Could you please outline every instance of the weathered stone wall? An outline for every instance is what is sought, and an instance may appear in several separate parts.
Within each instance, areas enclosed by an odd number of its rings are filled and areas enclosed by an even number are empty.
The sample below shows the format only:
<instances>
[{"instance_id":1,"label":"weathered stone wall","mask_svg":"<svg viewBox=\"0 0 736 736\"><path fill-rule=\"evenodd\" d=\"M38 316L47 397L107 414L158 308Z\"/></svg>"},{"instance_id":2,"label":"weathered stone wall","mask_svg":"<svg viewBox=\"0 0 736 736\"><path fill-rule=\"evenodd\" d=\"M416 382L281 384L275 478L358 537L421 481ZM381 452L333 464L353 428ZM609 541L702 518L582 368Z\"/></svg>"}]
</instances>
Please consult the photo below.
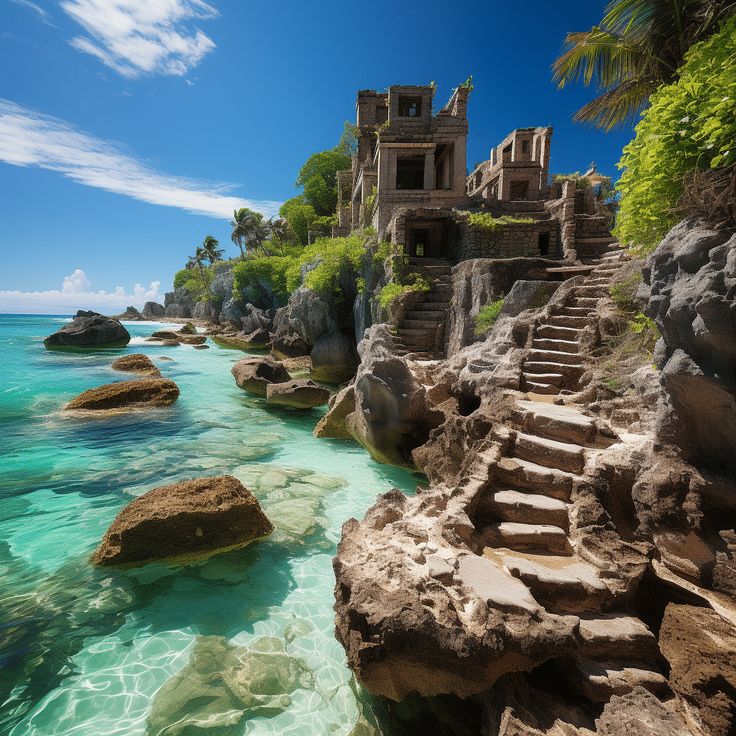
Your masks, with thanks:
<instances>
[{"instance_id":1,"label":"weathered stone wall","mask_svg":"<svg viewBox=\"0 0 736 736\"><path fill-rule=\"evenodd\" d=\"M492 230L466 225L461 226L461 234L455 250L455 261L462 261L475 258L531 258L540 257L540 235L548 233L547 254L552 259L560 256L558 222L554 220L540 220L530 224L511 224Z\"/></svg>"}]
</instances>

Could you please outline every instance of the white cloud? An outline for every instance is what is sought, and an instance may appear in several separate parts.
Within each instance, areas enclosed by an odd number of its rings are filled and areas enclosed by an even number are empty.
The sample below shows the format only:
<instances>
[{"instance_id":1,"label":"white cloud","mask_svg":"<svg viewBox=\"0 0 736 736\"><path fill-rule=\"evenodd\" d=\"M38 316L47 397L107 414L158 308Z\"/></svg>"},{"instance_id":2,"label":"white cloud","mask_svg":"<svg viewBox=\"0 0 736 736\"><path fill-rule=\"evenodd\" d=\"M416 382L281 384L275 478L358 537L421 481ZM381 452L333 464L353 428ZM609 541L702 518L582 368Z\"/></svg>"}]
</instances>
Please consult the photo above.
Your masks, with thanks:
<instances>
[{"instance_id":1,"label":"white cloud","mask_svg":"<svg viewBox=\"0 0 736 736\"><path fill-rule=\"evenodd\" d=\"M215 48L214 42L200 30L192 26L192 21L210 19L220 15L215 8L202 0L62 0L61 8L85 29L88 35L75 37L70 42L73 47L82 52L90 54L122 75L131 78L146 74L183 75L198 64L204 56Z\"/></svg>"},{"instance_id":2,"label":"white cloud","mask_svg":"<svg viewBox=\"0 0 736 736\"><path fill-rule=\"evenodd\" d=\"M48 12L38 5L30 0L9 0L17 5L28 9L35 13L42 22L48 25L53 25L50 21Z\"/></svg>"},{"instance_id":3,"label":"white cloud","mask_svg":"<svg viewBox=\"0 0 736 736\"><path fill-rule=\"evenodd\" d=\"M130 197L153 204L177 208L190 212L223 219L231 217L234 209L247 207L271 217L277 213L280 203L273 201L254 201L229 195L232 185L211 183L160 173L122 150L120 145L91 136L61 120L0 98L0 160L16 166L41 168L57 172L79 183Z\"/></svg>"},{"instance_id":4,"label":"white cloud","mask_svg":"<svg viewBox=\"0 0 736 736\"><path fill-rule=\"evenodd\" d=\"M70 314L79 309L90 309L110 314L122 312L129 304L141 310L146 301L157 301L161 300L160 281L152 281L147 288L140 284L135 284L130 294L121 286L117 286L114 291L110 292L104 290L92 291L91 284L83 269L75 269L73 273L64 277L61 289L39 291L0 290L0 313Z\"/></svg>"}]
</instances>

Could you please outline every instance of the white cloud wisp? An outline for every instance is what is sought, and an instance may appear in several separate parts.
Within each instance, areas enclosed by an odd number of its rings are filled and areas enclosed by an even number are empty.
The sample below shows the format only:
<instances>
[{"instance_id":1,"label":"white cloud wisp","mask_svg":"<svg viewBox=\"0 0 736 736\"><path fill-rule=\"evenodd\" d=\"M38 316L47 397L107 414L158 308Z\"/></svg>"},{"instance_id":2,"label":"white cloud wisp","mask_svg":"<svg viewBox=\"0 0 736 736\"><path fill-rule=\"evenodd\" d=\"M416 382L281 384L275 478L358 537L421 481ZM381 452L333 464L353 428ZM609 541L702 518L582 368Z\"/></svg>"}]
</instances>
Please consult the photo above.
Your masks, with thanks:
<instances>
[{"instance_id":1,"label":"white cloud wisp","mask_svg":"<svg viewBox=\"0 0 736 736\"><path fill-rule=\"evenodd\" d=\"M79 309L90 309L110 314L122 312L129 304L141 310L146 301L156 301L161 298L159 281L151 282L147 288L138 283L134 286L132 292L128 293L122 286L117 286L112 293L104 290L92 291L91 283L83 270L77 268L69 275L64 277L61 289L38 291L0 290L0 313L70 314Z\"/></svg>"},{"instance_id":2,"label":"white cloud wisp","mask_svg":"<svg viewBox=\"0 0 736 736\"><path fill-rule=\"evenodd\" d=\"M62 0L61 7L66 13L84 28L88 35L74 37L69 43L77 50L91 55L123 76L133 78L146 74L181 76L198 64L204 56L215 48L215 43L199 29L192 26L192 21L212 19L220 15L215 8L202 0Z\"/></svg>"},{"instance_id":3,"label":"white cloud wisp","mask_svg":"<svg viewBox=\"0 0 736 736\"><path fill-rule=\"evenodd\" d=\"M245 207L258 211L269 217L277 213L281 203L275 201L242 199L228 194L233 185L211 183L160 173L122 150L120 145L90 136L62 120L0 98L0 160L12 165L24 167L36 167L53 171L84 185L123 195L152 204L178 208L189 212L221 219L230 218L234 209Z\"/></svg>"}]
</instances>

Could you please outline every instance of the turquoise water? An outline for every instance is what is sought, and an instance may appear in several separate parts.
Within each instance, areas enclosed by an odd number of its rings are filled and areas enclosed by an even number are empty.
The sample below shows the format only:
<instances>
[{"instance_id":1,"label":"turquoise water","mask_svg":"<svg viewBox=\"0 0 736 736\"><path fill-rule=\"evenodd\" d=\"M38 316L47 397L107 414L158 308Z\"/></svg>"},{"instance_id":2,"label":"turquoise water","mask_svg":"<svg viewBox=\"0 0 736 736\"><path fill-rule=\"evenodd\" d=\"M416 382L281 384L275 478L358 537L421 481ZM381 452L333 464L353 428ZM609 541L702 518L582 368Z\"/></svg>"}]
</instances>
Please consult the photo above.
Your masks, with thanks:
<instances>
[{"instance_id":1,"label":"turquoise water","mask_svg":"<svg viewBox=\"0 0 736 736\"><path fill-rule=\"evenodd\" d=\"M342 649L333 637L333 576L331 564L343 521L362 515L378 494L395 486L412 493L418 479L410 473L374 463L360 447L348 442L315 439L311 432L320 412L301 414L271 407L235 387L229 368L243 354L213 346L206 350L154 346L141 338L160 326L149 323L126 324L134 339L126 349L85 353L46 352L41 340L64 323L60 317L0 316L0 732L20 736L175 734L187 731L160 728L201 706L202 683L190 672L194 645L207 652L222 647L260 668L288 660L300 673L278 702L258 700L240 717L211 721L209 734L348 734L360 716L360 704ZM127 571L98 570L88 565L88 557L119 510L134 497L155 486L187 478L225 473L237 475L256 495L277 529L268 540L199 564L179 568L154 565ZM131 377L109 369L115 356L128 352L144 352L182 389L179 401L169 409L99 420L69 418L58 414L63 404L85 388ZM265 646L284 655L253 655ZM155 693L178 674L156 700Z\"/></svg>"}]
</instances>

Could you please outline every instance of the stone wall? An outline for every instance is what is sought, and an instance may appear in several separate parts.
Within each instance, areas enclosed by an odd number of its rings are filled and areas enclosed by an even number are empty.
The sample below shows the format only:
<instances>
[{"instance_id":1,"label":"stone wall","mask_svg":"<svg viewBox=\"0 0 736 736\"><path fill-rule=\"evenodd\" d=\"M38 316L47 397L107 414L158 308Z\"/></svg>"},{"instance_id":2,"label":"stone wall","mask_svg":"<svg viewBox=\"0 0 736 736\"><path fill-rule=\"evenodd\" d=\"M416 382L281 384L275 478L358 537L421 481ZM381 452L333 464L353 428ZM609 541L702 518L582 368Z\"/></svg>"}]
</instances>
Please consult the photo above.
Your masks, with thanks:
<instances>
[{"instance_id":1,"label":"stone wall","mask_svg":"<svg viewBox=\"0 0 736 736\"><path fill-rule=\"evenodd\" d=\"M475 258L536 258L541 257L540 242L547 233L547 256L552 259L560 257L558 222L554 220L540 220L529 224L510 224L491 230L465 224L461 226L461 234L455 250L455 261L462 261Z\"/></svg>"}]
</instances>

